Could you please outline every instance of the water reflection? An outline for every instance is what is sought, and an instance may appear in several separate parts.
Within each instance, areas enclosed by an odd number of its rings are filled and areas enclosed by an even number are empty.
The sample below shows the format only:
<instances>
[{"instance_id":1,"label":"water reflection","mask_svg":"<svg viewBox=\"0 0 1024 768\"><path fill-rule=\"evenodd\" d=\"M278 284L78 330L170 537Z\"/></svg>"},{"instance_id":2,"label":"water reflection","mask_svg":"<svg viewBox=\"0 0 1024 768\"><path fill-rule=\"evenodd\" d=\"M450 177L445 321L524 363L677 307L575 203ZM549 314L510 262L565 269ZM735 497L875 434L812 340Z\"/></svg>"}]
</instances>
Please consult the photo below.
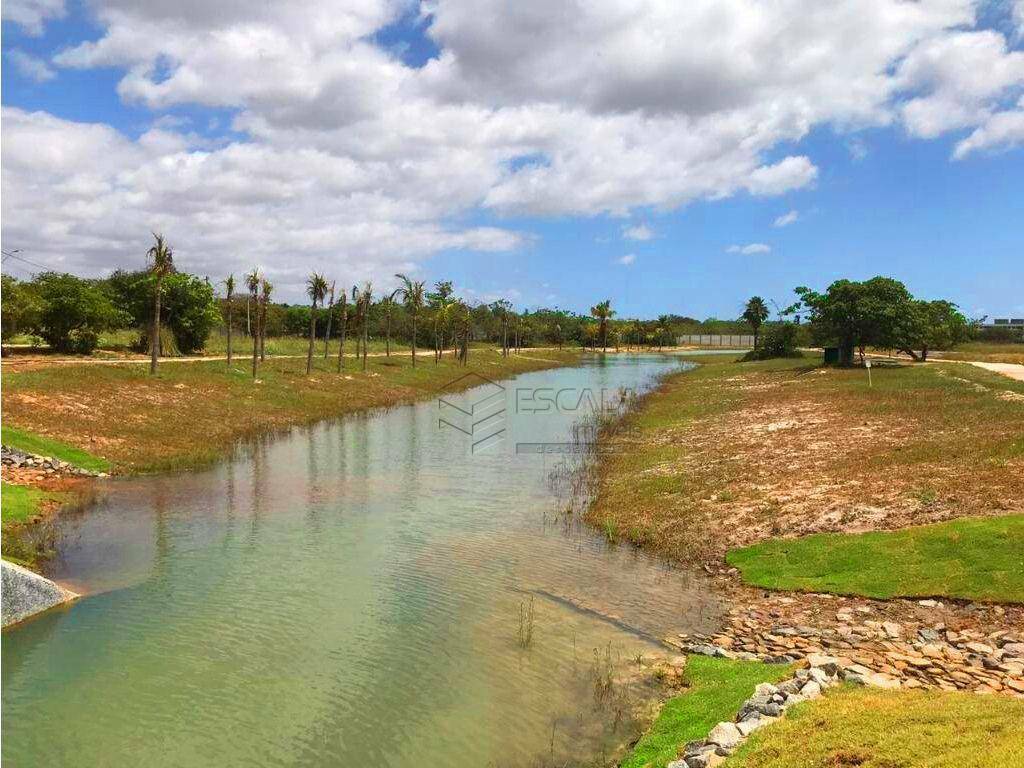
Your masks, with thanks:
<instances>
[{"instance_id":1,"label":"water reflection","mask_svg":"<svg viewBox=\"0 0 1024 768\"><path fill-rule=\"evenodd\" d=\"M702 629L718 610L701 578L667 567L627 546L613 546L560 512L548 478L556 460L546 455L514 455L515 441L567 441L577 413L517 414L510 398L506 441L496 450L474 455L467 437L437 427L437 403L428 402L252 441L235 460L201 472L112 482L94 509L62 520L52 574L90 592L80 603L3 635L3 757L16 764L133 765L528 765L598 757L629 737L631 700L650 693L623 673L632 654L658 651L657 638L670 629ZM676 362L655 356L522 376L516 387L638 388ZM520 610L532 598L535 612L529 647L521 644Z\"/></svg>"}]
</instances>

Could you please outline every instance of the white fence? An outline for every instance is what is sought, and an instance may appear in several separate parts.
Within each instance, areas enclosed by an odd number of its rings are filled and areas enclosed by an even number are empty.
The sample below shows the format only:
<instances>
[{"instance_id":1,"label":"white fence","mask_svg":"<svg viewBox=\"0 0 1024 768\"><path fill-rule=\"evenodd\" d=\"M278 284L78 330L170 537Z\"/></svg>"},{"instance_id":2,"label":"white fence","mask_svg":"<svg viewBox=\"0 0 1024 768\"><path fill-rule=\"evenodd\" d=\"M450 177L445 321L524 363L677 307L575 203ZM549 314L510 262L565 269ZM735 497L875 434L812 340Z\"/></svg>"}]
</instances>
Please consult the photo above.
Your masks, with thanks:
<instances>
[{"instance_id":1,"label":"white fence","mask_svg":"<svg viewBox=\"0 0 1024 768\"><path fill-rule=\"evenodd\" d=\"M738 348L754 347L754 336L749 334L685 334L677 337L677 346L691 345L717 347Z\"/></svg>"}]
</instances>

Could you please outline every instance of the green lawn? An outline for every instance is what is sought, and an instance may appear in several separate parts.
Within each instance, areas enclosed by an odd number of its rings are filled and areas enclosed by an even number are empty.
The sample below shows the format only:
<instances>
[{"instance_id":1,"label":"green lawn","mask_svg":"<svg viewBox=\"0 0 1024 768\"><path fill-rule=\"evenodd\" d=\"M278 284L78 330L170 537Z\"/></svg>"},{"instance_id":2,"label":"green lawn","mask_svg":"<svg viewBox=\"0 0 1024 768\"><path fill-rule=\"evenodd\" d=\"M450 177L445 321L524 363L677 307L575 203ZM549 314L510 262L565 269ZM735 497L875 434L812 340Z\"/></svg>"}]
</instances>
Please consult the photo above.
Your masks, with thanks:
<instances>
[{"instance_id":1,"label":"green lawn","mask_svg":"<svg viewBox=\"0 0 1024 768\"><path fill-rule=\"evenodd\" d=\"M690 688L684 693L666 702L652 727L640 740L622 764L622 768L661 768L677 758L679 748L687 742L706 736L713 726L724 720L731 721L744 701L752 695L756 685L762 682L775 682L788 676L790 671L788 665L769 665L756 662L745 662L694 655L689 657L686 672Z\"/></svg>"},{"instance_id":2,"label":"green lawn","mask_svg":"<svg viewBox=\"0 0 1024 768\"><path fill-rule=\"evenodd\" d=\"M740 569L745 581L765 588L863 595L875 598L943 596L999 602L1024 602L1024 514L987 518L963 518L945 523L913 527L897 531L856 534L819 534L796 539L772 539L728 553L727 562Z\"/></svg>"},{"instance_id":3,"label":"green lawn","mask_svg":"<svg viewBox=\"0 0 1024 768\"><path fill-rule=\"evenodd\" d=\"M0 439L4 445L22 450L31 453L55 458L69 462L76 466L95 472L108 472L110 468L110 463L104 459L92 455L87 452L66 444L37 435L28 432L14 427L5 425L0 430Z\"/></svg>"},{"instance_id":4,"label":"green lawn","mask_svg":"<svg viewBox=\"0 0 1024 768\"><path fill-rule=\"evenodd\" d=\"M41 504L49 500L58 501L62 500L66 494L45 491L11 484L4 482L0 484L0 513L4 526L10 523L21 523L31 518L39 512Z\"/></svg>"},{"instance_id":5,"label":"green lawn","mask_svg":"<svg viewBox=\"0 0 1024 768\"><path fill-rule=\"evenodd\" d=\"M1023 768L1024 756L1024 702L1006 697L932 691L887 691L876 689L843 687L817 700L794 706L783 719L754 733L746 744L725 762L723 768L986 768Z\"/></svg>"}]
</instances>

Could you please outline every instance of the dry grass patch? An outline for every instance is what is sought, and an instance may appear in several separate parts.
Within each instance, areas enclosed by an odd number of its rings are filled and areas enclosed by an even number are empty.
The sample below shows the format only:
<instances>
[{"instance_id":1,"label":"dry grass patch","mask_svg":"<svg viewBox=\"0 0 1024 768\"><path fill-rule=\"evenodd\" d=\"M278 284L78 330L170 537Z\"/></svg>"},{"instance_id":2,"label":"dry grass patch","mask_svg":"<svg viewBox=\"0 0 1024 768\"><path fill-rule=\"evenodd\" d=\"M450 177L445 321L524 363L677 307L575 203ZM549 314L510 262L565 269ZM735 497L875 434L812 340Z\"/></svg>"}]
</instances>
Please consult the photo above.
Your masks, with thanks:
<instances>
[{"instance_id":1,"label":"dry grass patch","mask_svg":"<svg viewBox=\"0 0 1024 768\"><path fill-rule=\"evenodd\" d=\"M1006 394L1024 394L1024 385L968 366L956 366L952 377L931 366L875 368L870 388L864 370L823 369L807 361L794 360L747 363L702 359L700 369L674 376L646 400L619 442L620 451L602 460L598 499L589 513L592 523L619 531L635 531L637 540L673 556L721 555L725 550L775 536L793 536L819 532L887 529L1017 508L1024 493L1024 403Z\"/></svg>"}]
</instances>

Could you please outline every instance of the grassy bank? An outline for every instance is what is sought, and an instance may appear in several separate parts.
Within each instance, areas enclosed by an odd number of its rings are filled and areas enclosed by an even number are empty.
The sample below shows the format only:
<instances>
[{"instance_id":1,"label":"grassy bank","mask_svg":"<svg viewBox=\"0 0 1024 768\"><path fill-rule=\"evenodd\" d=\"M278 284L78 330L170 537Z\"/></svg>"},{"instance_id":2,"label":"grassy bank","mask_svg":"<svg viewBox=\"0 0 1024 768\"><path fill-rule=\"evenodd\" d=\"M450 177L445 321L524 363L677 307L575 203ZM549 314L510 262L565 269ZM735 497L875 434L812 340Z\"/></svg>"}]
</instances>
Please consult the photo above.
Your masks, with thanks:
<instances>
[{"instance_id":1,"label":"grassy bank","mask_svg":"<svg viewBox=\"0 0 1024 768\"><path fill-rule=\"evenodd\" d=\"M621 764L622 768L662 768L668 763L676 759L679 747L688 741L705 737L714 725L723 720L731 720L743 702L751 696L756 685L762 682L775 682L784 678L790 673L786 665L772 665L691 655L686 666L686 676L689 687L684 693L667 701L650 729L635 746L628 757Z\"/></svg>"},{"instance_id":2,"label":"grassy bank","mask_svg":"<svg viewBox=\"0 0 1024 768\"><path fill-rule=\"evenodd\" d=\"M109 472L111 468L110 462L87 452L59 441L43 437L5 424L0 430L2 444L29 453L51 457L68 462L78 467L95 472Z\"/></svg>"},{"instance_id":3,"label":"grassy bank","mask_svg":"<svg viewBox=\"0 0 1024 768\"><path fill-rule=\"evenodd\" d=\"M745 581L765 588L861 595L876 598L945 596L995 602L1024 602L1024 514L987 518L967 518L939 524L916 526L893 532L872 532L860 534L821 534L795 539L773 539L728 553L727 562L739 568Z\"/></svg>"},{"instance_id":4,"label":"grassy bank","mask_svg":"<svg viewBox=\"0 0 1024 768\"><path fill-rule=\"evenodd\" d=\"M4 529L11 525L23 524L29 522L52 506L58 506L66 500L68 494L64 493L33 488L2 482L0 490L2 494L2 504L0 504L0 516Z\"/></svg>"},{"instance_id":5,"label":"grassy bank","mask_svg":"<svg viewBox=\"0 0 1024 768\"><path fill-rule=\"evenodd\" d=\"M874 768L925 766L932 768L980 768L990 766L1021 768L1024 764L1024 701L994 696L979 696L974 694L844 688L832 692L818 700L795 706L783 719L754 733L746 744L724 764L724 768L820 768L824 766Z\"/></svg>"},{"instance_id":6,"label":"grassy bank","mask_svg":"<svg viewBox=\"0 0 1024 768\"><path fill-rule=\"evenodd\" d=\"M498 351L474 349L465 367L456 364L449 355L438 365L429 357L419 359L414 369L408 354L369 358L366 372L348 355L344 373L336 374L336 361L316 357L314 375L305 376L305 359L269 359L260 367L258 381L251 380L249 361L240 358L229 370L223 361L163 363L158 376L150 377L145 366L130 364L92 365L56 365L3 370L3 405L5 422L25 433L65 443L109 462L120 474L202 465L225 455L240 438L370 408L388 406L434 395L439 388L472 372L494 379L570 363L579 359L579 353L546 350L503 358ZM468 378L463 384L471 387L475 382Z\"/></svg>"},{"instance_id":7,"label":"grassy bank","mask_svg":"<svg viewBox=\"0 0 1024 768\"><path fill-rule=\"evenodd\" d=\"M865 370L823 368L811 359L740 363L724 358L703 357L699 369L675 375L646 400L600 463L598 498L588 513L591 523L672 557L723 556L727 550L774 537L898 528L987 513L1020 510L1024 492L1024 384L966 365L875 367L870 386Z\"/></svg>"}]
</instances>

